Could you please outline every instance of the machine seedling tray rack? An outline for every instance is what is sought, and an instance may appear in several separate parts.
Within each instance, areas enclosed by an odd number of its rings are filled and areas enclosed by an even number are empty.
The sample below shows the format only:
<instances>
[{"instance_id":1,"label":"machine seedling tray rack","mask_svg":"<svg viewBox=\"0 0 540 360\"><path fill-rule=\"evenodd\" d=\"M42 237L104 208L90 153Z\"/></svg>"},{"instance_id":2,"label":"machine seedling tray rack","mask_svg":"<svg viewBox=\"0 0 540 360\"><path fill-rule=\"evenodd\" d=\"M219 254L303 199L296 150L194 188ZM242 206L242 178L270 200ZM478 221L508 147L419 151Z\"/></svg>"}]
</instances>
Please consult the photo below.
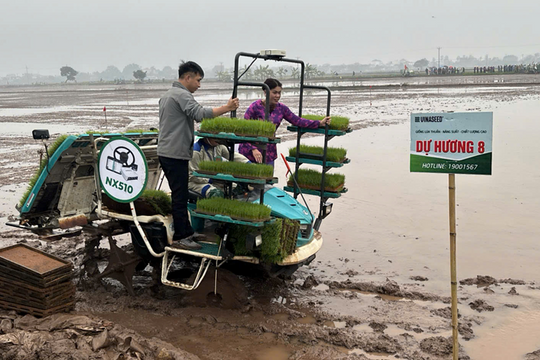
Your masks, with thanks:
<instances>
[{"instance_id":1,"label":"machine seedling tray rack","mask_svg":"<svg viewBox=\"0 0 540 360\"><path fill-rule=\"evenodd\" d=\"M228 140L236 143L249 142L269 143L276 144L281 142L281 139L276 137L270 138L272 137L252 136L244 135L240 135L232 133L222 133L224 132L216 133L211 133L205 132L195 131L195 136L203 137L208 138L221 139Z\"/></svg>"},{"instance_id":2,"label":"machine seedling tray rack","mask_svg":"<svg viewBox=\"0 0 540 360\"><path fill-rule=\"evenodd\" d=\"M276 177L261 178L257 177L242 176L213 172L201 170L192 171L192 175L198 177L210 178L216 180L228 181L249 183L256 184L273 184L278 182L278 178Z\"/></svg>"},{"instance_id":3,"label":"machine seedling tray rack","mask_svg":"<svg viewBox=\"0 0 540 360\"><path fill-rule=\"evenodd\" d=\"M288 125L287 130L294 132L296 132L299 130L304 133L310 133L325 134L325 129L323 128L318 128L314 129L308 128L299 128L295 126L289 126ZM328 130L328 135L331 136L343 136L353 131L349 128L345 130Z\"/></svg>"},{"instance_id":4,"label":"machine seedling tray rack","mask_svg":"<svg viewBox=\"0 0 540 360\"><path fill-rule=\"evenodd\" d=\"M318 165L322 166L323 164L322 160L313 159L308 157L302 157L298 158L289 156L285 158L287 161L292 162L304 163L309 164ZM345 158L342 162L335 162L327 161L326 163L326 167L330 167L334 168L341 167L345 164L346 164L350 163L350 159Z\"/></svg>"}]
</instances>

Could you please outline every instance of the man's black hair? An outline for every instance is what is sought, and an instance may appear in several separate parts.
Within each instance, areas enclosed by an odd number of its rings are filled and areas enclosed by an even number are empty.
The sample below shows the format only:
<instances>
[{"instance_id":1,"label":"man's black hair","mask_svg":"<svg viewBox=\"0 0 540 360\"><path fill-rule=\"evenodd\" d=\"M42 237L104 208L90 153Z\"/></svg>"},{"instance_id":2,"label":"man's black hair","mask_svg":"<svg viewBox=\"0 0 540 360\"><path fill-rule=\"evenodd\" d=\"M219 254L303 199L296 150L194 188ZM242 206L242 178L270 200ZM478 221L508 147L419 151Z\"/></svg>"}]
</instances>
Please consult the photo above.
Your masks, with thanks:
<instances>
[{"instance_id":1,"label":"man's black hair","mask_svg":"<svg viewBox=\"0 0 540 360\"><path fill-rule=\"evenodd\" d=\"M186 62L182 62L179 67L178 70L178 77L181 78L187 73L194 73L195 75L199 75L204 78L204 72L202 68L196 63L192 61L188 61Z\"/></svg>"},{"instance_id":2,"label":"man's black hair","mask_svg":"<svg viewBox=\"0 0 540 360\"><path fill-rule=\"evenodd\" d=\"M267 78L264 83L267 85L268 85L269 89L271 90L277 87L283 87L281 82L279 80L271 78ZM264 90L265 90L264 86L263 89Z\"/></svg>"}]
</instances>

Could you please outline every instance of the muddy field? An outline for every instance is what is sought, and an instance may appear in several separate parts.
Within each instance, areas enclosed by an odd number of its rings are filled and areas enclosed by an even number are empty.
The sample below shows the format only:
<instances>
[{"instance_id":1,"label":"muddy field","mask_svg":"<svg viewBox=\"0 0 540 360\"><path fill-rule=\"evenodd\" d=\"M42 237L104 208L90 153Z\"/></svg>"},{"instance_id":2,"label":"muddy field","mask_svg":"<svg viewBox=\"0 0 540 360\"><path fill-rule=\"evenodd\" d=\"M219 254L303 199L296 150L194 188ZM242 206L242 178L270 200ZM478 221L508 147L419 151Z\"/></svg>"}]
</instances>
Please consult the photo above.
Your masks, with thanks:
<instances>
[{"instance_id":1,"label":"muddy field","mask_svg":"<svg viewBox=\"0 0 540 360\"><path fill-rule=\"evenodd\" d=\"M529 75L501 76L397 79L326 83L332 88L332 113L351 117L353 134L332 141L332 146L346 147L352 162L338 171L347 175L348 193L334 201L334 210L321 227L325 243L314 261L287 279L267 278L257 269L232 267L218 270L220 299L209 295L214 285L213 269L199 290L188 292L154 285L151 266L137 273L134 279L135 297L129 296L123 286L111 278L99 282L86 278L80 269L85 256L85 235L49 242L4 224L16 220L16 206L39 160L40 142L32 140L31 129L48 128L53 138L62 133L77 133L92 129L124 130L157 127L157 100L170 84L102 86L94 85L63 85L44 87L0 87L0 154L0 247L22 242L75 263L76 301L75 311L42 319L0 310L0 359L284 359L451 359L451 348L447 177L441 174L409 174L409 117L411 112L468 111L494 111L493 176L457 176L458 228L459 330L462 359L540 359L540 282L538 260L540 256L538 221L540 203L537 135L540 130L540 77ZM231 94L230 84L207 83L195 95L206 106L221 105ZM302 113L323 113L326 104L323 93L309 93ZM283 123L278 133L283 138L278 150L285 153L294 144ZM239 116L260 93L251 91L242 91ZM296 111L298 90L285 91L282 101ZM275 164L280 187L285 183L285 165ZM118 243L129 248L129 237L120 236ZM102 241L102 257L107 258L107 241ZM305 143L318 144L321 138L311 137ZM311 207L316 209L316 198L307 197Z\"/></svg>"}]
</instances>

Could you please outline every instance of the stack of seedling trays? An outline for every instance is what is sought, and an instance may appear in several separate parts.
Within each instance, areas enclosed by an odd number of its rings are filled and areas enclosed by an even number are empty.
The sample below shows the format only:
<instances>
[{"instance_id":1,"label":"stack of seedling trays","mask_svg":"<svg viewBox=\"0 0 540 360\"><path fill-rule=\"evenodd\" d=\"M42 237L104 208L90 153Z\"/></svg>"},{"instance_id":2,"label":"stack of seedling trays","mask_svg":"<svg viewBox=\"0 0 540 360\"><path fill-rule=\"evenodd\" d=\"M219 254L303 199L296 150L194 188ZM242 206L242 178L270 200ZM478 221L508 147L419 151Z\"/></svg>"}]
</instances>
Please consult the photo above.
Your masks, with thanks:
<instances>
[{"instance_id":1,"label":"stack of seedling trays","mask_svg":"<svg viewBox=\"0 0 540 360\"><path fill-rule=\"evenodd\" d=\"M198 217L222 222L259 227L273 221L270 215L271 209L264 205L263 193L265 184L277 183L278 179L273 176L273 166L262 164L244 163L229 161L204 161L199 164L199 169L191 174L197 177L203 177L226 182L251 184L261 189L261 203L257 204L231 199L200 199L195 209L192 209L192 215ZM228 143L230 147L229 151L233 153L234 147L230 144L235 144L249 142L262 144L279 143L280 139L275 137L275 126L272 122L257 120L248 120L233 118L220 117L203 120L199 131L195 133L197 136L222 140Z\"/></svg>"},{"instance_id":2,"label":"stack of seedling trays","mask_svg":"<svg viewBox=\"0 0 540 360\"><path fill-rule=\"evenodd\" d=\"M73 267L71 263L23 244L19 244L0 249L0 307L11 310L43 317L56 313L72 310L74 303L75 287L71 280Z\"/></svg>"}]
</instances>

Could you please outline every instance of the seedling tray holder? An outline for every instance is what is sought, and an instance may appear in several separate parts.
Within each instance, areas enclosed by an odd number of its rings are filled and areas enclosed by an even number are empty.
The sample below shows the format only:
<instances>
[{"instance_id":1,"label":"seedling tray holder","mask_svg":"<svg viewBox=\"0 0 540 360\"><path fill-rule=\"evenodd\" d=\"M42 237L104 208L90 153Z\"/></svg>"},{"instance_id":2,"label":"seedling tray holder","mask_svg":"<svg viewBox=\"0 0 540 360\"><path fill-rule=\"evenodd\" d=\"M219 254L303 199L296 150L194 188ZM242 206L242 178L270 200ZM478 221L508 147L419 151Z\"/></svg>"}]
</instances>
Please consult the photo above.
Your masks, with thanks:
<instances>
[{"instance_id":1,"label":"seedling tray holder","mask_svg":"<svg viewBox=\"0 0 540 360\"><path fill-rule=\"evenodd\" d=\"M297 162L323 166L322 155L320 160L314 159L317 155L310 154L309 156L314 158L306 158L308 157L301 158L293 157L289 156L285 159L290 162ZM350 163L350 159L346 159L342 162L335 162L327 161L326 163L326 167L337 168L337 167L341 167L346 164ZM306 155L305 153L304 156Z\"/></svg>"},{"instance_id":2,"label":"seedling tray holder","mask_svg":"<svg viewBox=\"0 0 540 360\"><path fill-rule=\"evenodd\" d=\"M273 184L279 182L277 177L266 178L242 177L236 176L229 174L218 173L214 173L198 170L200 171L193 171L192 174L193 176L198 177L210 178L216 180L238 182L254 184L262 185L267 184Z\"/></svg>"},{"instance_id":3,"label":"seedling tray holder","mask_svg":"<svg viewBox=\"0 0 540 360\"><path fill-rule=\"evenodd\" d=\"M295 163L295 181L292 187L288 186L284 187L284 191L289 191L294 193L296 199L300 191L296 185L298 182L298 170L303 163L307 164L318 165L322 167L321 185L319 190L301 188L303 193L320 197L319 212L314 225L314 230L319 230L322 221L328 214L323 210L329 198L337 198L348 190L345 188L338 192L333 192L325 191L325 177L326 173L333 168L341 167L346 164L350 163L350 159L346 159L342 162L335 162L327 161L327 156L328 142L336 136L343 136L351 132L351 129L343 130L331 130L327 124L324 128L312 129L293 126L287 126L288 131L297 132L297 137L296 156L292 157L287 157L286 160ZM300 145L301 137L307 133L324 134L324 140L323 155L308 154L300 152ZM329 89L322 87L313 87L315 88L326 89L328 92L327 105L327 116L330 116L330 105L331 95Z\"/></svg>"}]
</instances>

